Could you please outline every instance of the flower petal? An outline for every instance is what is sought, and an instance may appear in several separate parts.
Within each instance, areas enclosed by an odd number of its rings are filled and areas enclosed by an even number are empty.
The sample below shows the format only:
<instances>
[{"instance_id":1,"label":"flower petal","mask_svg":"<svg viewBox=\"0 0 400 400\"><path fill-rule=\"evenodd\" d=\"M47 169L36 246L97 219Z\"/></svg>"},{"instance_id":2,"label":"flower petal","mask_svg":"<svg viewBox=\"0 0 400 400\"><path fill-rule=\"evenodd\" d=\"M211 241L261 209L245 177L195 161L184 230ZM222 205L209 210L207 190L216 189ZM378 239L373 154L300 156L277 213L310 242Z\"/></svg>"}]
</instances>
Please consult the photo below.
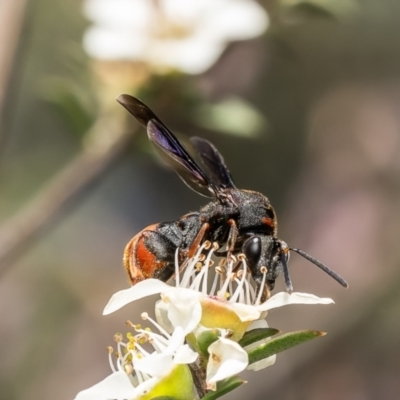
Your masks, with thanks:
<instances>
[{"instance_id":1,"label":"flower petal","mask_svg":"<svg viewBox=\"0 0 400 400\"><path fill-rule=\"evenodd\" d=\"M169 303L164 302L161 298L160 300L156 302L155 309L155 316L157 321L166 332L170 334L174 331L174 327L168 317L168 315Z\"/></svg>"},{"instance_id":2,"label":"flower petal","mask_svg":"<svg viewBox=\"0 0 400 400\"><path fill-rule=\"evenodd\" d=\"M134 366L135 370L142 372L153 377L163 377L169 374L173 367L174 366L172 354L159 353L155 352L134 362Z\"/></svg>"},{"instance_id":3,"label":"flower petal","mask_svg":"<svg viewBox=\"0 0 400 400\"><path fill-rule=\"evenodd\" d=\"M256 307L260 311L266 311L275 308L281 307L286 305L295 304L333 304L334 302L331 298L320 298L314 295L305 293L299 293L297 292L290 294L286 292L280 292L258 306Z\"/></svg>"},{"instance_id":4,"label":"flower petal","mask_svg":"<svg viewBox=\"0 0 400 400\"><path fill-rule=\"evenodd\" d=\"M228 303L229 308L230 308L235 312L242 322L252 321L256 320L261 317L260 316L260 312L257 307L254 306L241 303Z\"/></svg>"},{"instance_id":5,"label":"flower petal","mask_svg":"<svg viewBox=\"0 0 400 400\"><path fill-rule=\"evenodd\" d=\"M214 37L224 42L250 39L259 36L267 29L269 22L268 15L264 9L257 3L253 1L229 1L216 5L211 8L207 18L203 18L203 24L198 27Z\"/></svg>"},{"instance_id":6,"label":"flower petal","mask_svg":"<svg viewBox=\"0 0 400 400\"><path fill-rule=\"evenodd\" d=\"M147 29L149 28L153 11L151 5L147 0L111 0L85 0L83 6L84 15L99 26L103 26L119 28L122 26L125 27Z\"/></svg>"},{"instance_id":7,"label":"flower petal","mask_svg":"<svg viewBox=\"0 0 400 400\"><path fill-rule=\"evenodd\" d=\"M248 307L250 311L253 310L259 317L259 313L256 308L242 304L239 305L205 296L201 298L202 312L201 325L207 328L217 328L226 329L232 331L231 340L240 340L251 321L251 317L246 321L244 321L238 316L237 311L242 309Z\"/></svg>"},{"instance_id":8,"label":"flower petal","mask_svg":"<svg viewBox=\"0 0 400 400\"><path fill-rule=\"evenodd\" d=\"M85 50L91 57L102 60L143 60L146 50L147 43L146 38L132 30L119 28L117 29L112 29L105 27L92 26L87 29L83 37L83 46Z\"/></svg>"},{"instance_id":9,"label":"flower petal","mask_svg":"<svg viewBox=\"0 0 400 400\"><path fill-rule=\"evenodd\" d=\"M258 371L266 368L275 364L276 360L276 355L273 355L264 359L253 363L247 366L247 370Z\"/></svg>"},{"instance_id":10,"label":"flower petal","mask_svg":"<svg viewBox=\"0 0 400 400\"><path fill-rule=\"evenodd\" d=\"M206 381L209 388L214 388L216 382L232 376L246 369L248 362L248 355L242 347L232 340L224 338L220 338L220 339L211 344L208 349L210 355L207 367L207 372Z\"/></svg>"},{"instance_id":11,"label":"flower petal","mask_svg":"<svg viewBox=\"0 0 400 400\"><path fill-rule=\"evenodd\" d=\"M162 296L163 300L168 302L168 318L174 327L182 327L185 335L191 332L200 322L202 314L202 309L200 301L200 294L193 290L181 288L171 288L169 285L169 290L165 291Z\"/></svg>"},{"instance_id":12,"label":"flower petal","mask_svg":"<svg viewBox=\"0 0 400 400\"><path fill-rule=\"evenodd\" d=\"M131 398L136 397L136 391L134 387L127 374L123 371L119 371L112 374L100 382L89 388L78 393L74 400L106 400L114 398L120 399Z\"/></svg>"},{"instance_id":13,"label":"flower petal","mask_svg":"<svg viewBox=\"0 0 400 400\"><path fill-rule=\"evenodd\" d=\"M176 352L174 359L174 363L177 364L188 364L192 363L196 361L198 357L198 353L194 352L190 347L188 344L181 346Z\"/></svg>"},{"instance_id":14,"label":"flower petal","mask_svg":"<svg viewBox=\"0 0 400 400\"><path fill-rule=\"evenodd\" d=\"M171 287L163 282L157 279L146 279L127 289L118 292L113 295L103 311L103 315L107 315L118 310L128 304L136 300L155 294L160 293Z\"/></svg>"}]
</instances>

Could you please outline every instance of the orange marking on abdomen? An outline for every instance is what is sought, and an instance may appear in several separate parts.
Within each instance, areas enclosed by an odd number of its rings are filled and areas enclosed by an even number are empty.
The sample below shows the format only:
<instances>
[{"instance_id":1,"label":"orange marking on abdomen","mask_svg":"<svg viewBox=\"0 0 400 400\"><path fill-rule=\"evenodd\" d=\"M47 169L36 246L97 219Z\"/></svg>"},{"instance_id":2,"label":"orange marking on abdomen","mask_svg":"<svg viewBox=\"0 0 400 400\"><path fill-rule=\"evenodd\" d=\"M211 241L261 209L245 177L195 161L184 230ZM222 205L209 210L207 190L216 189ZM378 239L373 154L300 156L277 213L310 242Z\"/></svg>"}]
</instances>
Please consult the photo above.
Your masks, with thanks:
<instances>
[{"instance_id":1,"label":"orange marking on abdomen","mask_svg":"<svg viewBox=\"0 0 400 400\"><path fill-rule=\"evenodd\" d=\"M127 245L124 250L123 263L129 277L131 284L133 285L143 280L151 277L154 275L154 271L159 267L155 257L146 247L143 240L150 234L150 231L154 231L158 224L154 224L149 226L142 231L135 235Z\"/></svg>"}]
</instances>

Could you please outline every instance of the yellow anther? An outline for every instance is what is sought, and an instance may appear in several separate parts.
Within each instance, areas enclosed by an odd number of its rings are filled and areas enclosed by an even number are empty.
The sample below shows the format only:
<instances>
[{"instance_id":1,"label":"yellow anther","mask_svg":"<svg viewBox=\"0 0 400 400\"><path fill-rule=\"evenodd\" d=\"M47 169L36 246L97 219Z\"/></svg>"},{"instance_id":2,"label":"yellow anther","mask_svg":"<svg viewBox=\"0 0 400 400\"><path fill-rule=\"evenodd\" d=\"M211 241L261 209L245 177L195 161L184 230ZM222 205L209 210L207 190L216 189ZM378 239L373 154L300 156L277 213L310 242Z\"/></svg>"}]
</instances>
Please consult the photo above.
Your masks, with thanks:
<instances>
[{"instance_id":1,"label":"yellow anther","mask_svg":"<svg viewBox=\"0 0 400 400\"><path fill-rule=\"evenodd\" d=\"M165 303L170 303L170 301L169 297L164 294L161 293L160 298L161 296L162 301Z\"/></svg>"},{"instance_id":2,"label":"yellow anther","mask_svg":"<svg viewBox=\"0 0 400 400\"><path fill-rule=\"evenodd\" d=\"M126 347L126 350L129 351L134 351L136 347L134 343L130 342L129 342Z\"/></svg>"},{"instance_id":3,"label":"yellow anther","mask_svg":"<svg viewBox=\"0 0 400 400\"><path fill-rule=\"evenodd\" d=\"M201 262L197 262L195 266L196 270L199 271L202 269L203 265Z\"/></svg>"},{"instance_id":4,"label":"yellow anther","mask_svg":"<svg viewBox=\"0 0 400 400\"><path fill-rule=\"evenodd\" d=\"M113 338L116 343L118 343L122 342L123 339L123 335L120 333L116 333Z\"/></svg>"},{"instance_id":5,"label":"yellow anther","mask_svg":"<svg viewBox=\"0 0 400 400\"><path fill-rule=\"evenodd\" d=\"M233 330L231 329L227 329L227 334L226 332L225 338L229 338L233 336Z\"/></svg>"},{"instance_id":6,"label":"yellow anther","mask_svg":"<svg viewBox=\"0 0 400 400\"><path fill-rule=\"evenodd\" d=\"M225 271L223 267L219 266L218 265L215 269L215 272L219 274L223 274Z\"/></svg>"},{"instance_id":7,"label":"yellow anther","mask_svg":"<svg viewBox=\"0 0 400 400\"><path fill-rule=\"evenodd\" d=\"M140 344L144 344L148 342L148 341L147 337L143 336L139 338L138 343Z\"/></svg>"}]
</instances>

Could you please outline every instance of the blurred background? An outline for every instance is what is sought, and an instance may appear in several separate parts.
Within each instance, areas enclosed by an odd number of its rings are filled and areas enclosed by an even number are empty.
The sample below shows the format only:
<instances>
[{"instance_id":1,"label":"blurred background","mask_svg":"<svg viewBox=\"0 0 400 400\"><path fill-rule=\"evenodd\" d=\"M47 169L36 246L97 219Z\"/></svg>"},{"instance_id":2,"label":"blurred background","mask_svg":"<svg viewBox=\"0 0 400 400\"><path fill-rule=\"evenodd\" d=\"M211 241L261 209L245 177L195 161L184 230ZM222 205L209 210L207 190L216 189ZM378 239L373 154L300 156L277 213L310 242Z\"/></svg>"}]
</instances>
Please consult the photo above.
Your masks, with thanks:
<instances>
[{"instance_id":1,"label":"blurred background","mask_svg":"<svg viewBox=\"0 0 400 400\"><path fill-rule=\"evenodd\" d=\"M269 197L279 216L279 237L317 257L346 278L351 286L347 291L303 258L292 254L290 268L295 290L333 298L337 305L320 307L294 306L270 312L268 323L282 331L316 329L329 332L328 336L279 355L275 366L245 377L250 382L228 396L233 399L327 400L340 399L399 399L400 297L400 156L400 3L392 0L314 0L217 1L147 0L0 0L0 398L5 399L68 399L110 374L106 346L112 344L113 333L126 331L125 320L138 321L141 312L151 307L148 298L107 317L100 315L111 294L129 286L122 265L122 252L129 239L150 223L173 220L208 201L189 190L171 170L166 169L155 155L142 128L114 101L121 92L137 95L148 104L183 141L194 134L211 140L221 151L238 187L260 191ZM285 288L281 278L277 290Z\"/></svg>"}]
</instances>

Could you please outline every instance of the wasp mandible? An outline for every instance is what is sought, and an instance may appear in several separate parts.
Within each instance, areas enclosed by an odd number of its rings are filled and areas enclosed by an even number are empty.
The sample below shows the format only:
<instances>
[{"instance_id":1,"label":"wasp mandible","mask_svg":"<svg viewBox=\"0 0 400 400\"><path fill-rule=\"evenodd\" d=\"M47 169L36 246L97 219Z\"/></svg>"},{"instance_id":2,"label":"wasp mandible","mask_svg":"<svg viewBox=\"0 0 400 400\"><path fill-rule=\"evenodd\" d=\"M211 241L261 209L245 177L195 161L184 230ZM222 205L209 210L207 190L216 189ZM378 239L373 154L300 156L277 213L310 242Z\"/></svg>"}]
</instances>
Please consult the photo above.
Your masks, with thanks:
<instances>
[{"instance_id":1,"label":"wasp mandible","mask_svg":"<svg viewBox=\"0 0 400 400\"><path fill-rule=\"evenodd\" d=\"M340 276L318 260L301 250L289 246L277 237L277 218L274 210L267 197L255 191L238 189L234 184L230 173L221 154L209 141L194 136L190 140L201 163L201 167L160 119L155 115L153 111L137 98L126 94L118 97L117 101L133 115L139 123L145 127L149 138L165 161L173 168L184 182L194 191L213 200L197 211L183 215L179 220L154 224L149 226L134 236L127 245L124 252L124 265L132 285L148 278L156 278L167 282L175 273L175 254L178 253L178 263L183 263L190 258L204 241L216 242L220 247L227 245L226 257L241 253L245 255L253 279L259 288L266 270L266 291L272 290L279 275L283 273L287 292L291 293L293 289L288 267L289 252L293 251L299 254L324 271L344 287L348 286L347 282ZM265 293L264 297L268 297L269 293Z\"/></svg>"}]
</instances>

